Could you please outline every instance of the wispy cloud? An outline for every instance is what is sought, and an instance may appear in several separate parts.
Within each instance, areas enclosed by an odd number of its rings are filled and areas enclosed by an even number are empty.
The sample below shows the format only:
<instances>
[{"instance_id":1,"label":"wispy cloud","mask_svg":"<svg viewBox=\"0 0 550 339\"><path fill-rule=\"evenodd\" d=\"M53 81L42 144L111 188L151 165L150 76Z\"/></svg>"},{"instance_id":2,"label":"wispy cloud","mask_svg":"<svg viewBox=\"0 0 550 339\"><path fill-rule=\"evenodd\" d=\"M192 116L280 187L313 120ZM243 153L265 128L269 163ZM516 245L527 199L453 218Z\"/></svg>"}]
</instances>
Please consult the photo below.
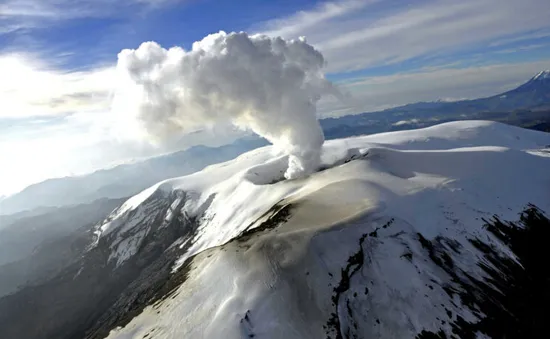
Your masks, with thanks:
<instances>
[{"instance_id":1,"label":"wispy cloud","mask_svg":"<svg viewBox=\"0 0 550 339\"><path fill-rule=\"evenodd\" d=\"M308 12L304 12L276 21L268 22L264 31L269 34L283 33L298 36L304 35L326 55L330 72L343 72L399 62L419 57L448 53L480 44L487 44L496 39L549 27L550 2L546 0L467 0L458 2L442 0L433 0L426 2L415 2L409 6L393 6L385 2L376 3L360 2L363 6L354 7L347 2L340 4L342 9L337 11L333 9L337 4L326 5Z\"/></svg>"},{"instance_id":2,"label":"wispy cloud","mask_svg":"<svg viewBox=\"0 0 550 339\"><path fill-rule=\"evenodd\" d=\"M91 17L131 16L136 14L136 11L158 8L167 5L183 1L181 0L122 0L118 1L104 0L8 0L0 4L0 22L1 26L8 25L26 28L35 28L42 25L72 19Z\"/></svg>"},{"instance_id":3,"label":"wispy cloud","mask_svg":"<svg viewBox=\"0 0 550 339\"><path fill-rule=\"evenodd\" d=\"M489 44L489 47L496 47L526 41L538 39L546 38L550 37L550 29L545 29L539 30L533 32L529 32L511 37L503 38L505 39L500 39Z\"/></svg>"},{"instance_id":4,"label":"wispy cloud","mask_svg":"<svg viewBox=\"0 0 550 339\"><path fill-rule=\"evenodd\" d=\"M262 24L262 29L261 33L272 36L293 37L299 36L302 32L332 19L348 15L356 11L361 10L373 3L377 2L377 0L348 0L340 2L329 2L323 3L312 10L308 11L301 11L287 17L274 19Z\"/></svg>"},{"instance_id":5,"label":"wispy cloud","mask_svg":"<svg viewBox=\"0 0 550 339\"><path fill-rule=\"evenodd\" d=\"M340 86L350 92L354 98L354 103L343 105L336 102L326 102L319 110L326 114L330 114L333 110L339 110L344 113L348 114L373 111L420 101L428 101L465 99L470 99L494 95L511 89L525 82L542 69L550 69L550 60L546 61L494 64L495 65L457 68L427 68L412 72L394 74L385 76L363 77L352 79L342 82Z\"/></svg>"},{"instance_id":6,"label":"wispy cloud","mask_svg":"<svg viewBox=\"0 0 550 339\"><path fill-rule=\"evenodd\" d=\"M78 0L73 1L65 0L44 0L40 1L34 0L9 0L0 5L0 16L3 20L10 18L31 24L30 23L40 19L61 20L84 17L110 14L110 9L103 0L93 1L95 2Z\"/></svg>"},{"instance_id":7,"label":"wispy cloud","mask_svg":"<svg viewBox=\"0 0 550 339\"><path fill-rule=\"evenodd\" d=\"M0 102L2 102L2 110L0 110L0 117L17 117L53 115L83 111L104 110L108 109L110 101L110 91L114 77L114 70L110 68L103 68L82 72L67 72L53 68L49 65L25 55L9 54L0 56L0 71L3 75L0 79Z\"/></svg>"},{"instance_id":8,"label":"wispy cloud","mask_svg":"<svg viewBox=\"0 0 550 339\"><path fill-rule=\"evenodd\" d=\"M542 48L548 46L548 44L533 44L529 45L519 46L518 47L507 49L499 50L494 53L501 54L509 54L516 53L522 51L528 51Z\"/></svg>"}]
</instances>

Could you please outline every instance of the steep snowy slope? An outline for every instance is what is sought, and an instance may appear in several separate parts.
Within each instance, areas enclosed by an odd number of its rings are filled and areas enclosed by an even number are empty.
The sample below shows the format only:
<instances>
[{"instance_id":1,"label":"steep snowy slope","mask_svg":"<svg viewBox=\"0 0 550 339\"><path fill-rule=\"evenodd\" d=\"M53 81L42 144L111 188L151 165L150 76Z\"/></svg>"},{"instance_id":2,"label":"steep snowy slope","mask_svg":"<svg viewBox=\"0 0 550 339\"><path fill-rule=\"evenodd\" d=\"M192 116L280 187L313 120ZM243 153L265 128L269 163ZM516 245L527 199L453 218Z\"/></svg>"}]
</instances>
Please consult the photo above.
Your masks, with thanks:
<instances>
[{"instance_id":1,"label":"steep snowy slope","mask_svg":"<svg viewBox=\"0 0 550 339\"><path fill-rule=\"evenodd\" d=\"M499 291L495 282L483 285L489 274L479 263L487 262L488 253L518 260L513 249L483 226L495 215L501 220L516 221L525 208L531 215L550 210L550 135L491 122L467 121L450 123L424 129L329 141L324 145L322 170L303 180L282 180L287 160L269 146L247 153L232 161L211 167L190 176L164 181L130 199L97 228L97 244L110 243L109 260L118 267L134 256L139 256L145 237L152 228L162 228L177 219L189 229L172 247L179 246L179 257L174 263L172 276L160 292L145 294L129 316L118 308L113 309L99 323L89 337L97 337L111 327L122 326L111 332L109 338L355 338L468 337L494 337L496 332L482 320L490 317L478 296L488 292L480 287L479 294L469 284ZM501 268L496 261L490 261L489 268Z\"/></svg>"},{"instance_id":2,"label":"steep snowy slope","mask_svg":"<svg viewBox=\"0 0 550 339\"><path fill-rule=\"evenodd\" d=\"M246 229L255 227L252 223L277 203L310 194L330 184L343 183L351 180L380 185L387 190L364 190L364 194L383 193L389 191L398 196L409 196L423 189L443 186L452 192L463 190L468 183L480 191L481 185L490 188L482 193L488 196L474 199L475 204L487 204L491 214L498 212L493 189L506 190L500 194L518 202L514 207L519 208L526 203L524 195L532 196L541 185L539 180L546 177L546 168L539 166L533 167L530 162L537 161L546 164L544 147L550 145L549 135L491 122L471 121L449 123L425 129L381 134L370 136L330 141L324 147L323 168L331 170L321 172L305 180L282 181L288 160L270 147L260 148L221 165L215 165L195 174L162 182L133 197L117 210L97 230L98 239L113 232L124 235L137 226L142 230L156 218L152 196L163 197L179 191L178 198L170 202L172 206L164 217L166 223L178 213L187 218L199 218L200 229L191 255L207 248L223 244ZM534 177L532 190L516 180L503 186L506 178L522 170ZM113 252L113 258L139 247L139 240L133 245L115 246L119 250ZM366 160L341 167L345 163L355 159ZM377 205L386 201L377 196ZM461 189L452 187L460 182ZM546 197L544 189L542 195Z\"/></svg>"},{"instance_id":3,"label":"steep snowy slope","mask_svg":"<svg viewBox=\"0 0 550 339\"><path fill-rule=\"evenodd\" d=\"M51 279L0 298L0 335L1 339L94 338L501 338L536 338L546 331L545 309L550 302L547 240L550 236L550 223L543 213L550 211L550 135L496 123L473 121L450 123L424 129L329 141L324 145L321 170L302 180L282 180L288 160L271 147L261 148L189 176L163 181L128 200L94 228L95 235L86 252Z\"/></svg>"}]
</instances>

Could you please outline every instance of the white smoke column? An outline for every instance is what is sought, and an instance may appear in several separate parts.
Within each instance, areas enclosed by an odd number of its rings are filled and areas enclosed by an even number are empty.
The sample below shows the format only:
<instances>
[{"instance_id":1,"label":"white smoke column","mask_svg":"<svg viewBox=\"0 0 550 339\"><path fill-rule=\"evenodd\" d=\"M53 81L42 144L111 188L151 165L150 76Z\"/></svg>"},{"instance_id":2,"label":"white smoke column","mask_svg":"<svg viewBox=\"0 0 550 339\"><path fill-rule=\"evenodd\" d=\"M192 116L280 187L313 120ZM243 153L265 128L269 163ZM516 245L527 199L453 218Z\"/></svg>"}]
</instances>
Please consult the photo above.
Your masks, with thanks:
<instances>
[{"instance_id":1,"label":"white smoke column","mask_svg":"<svg viewBox=\"0 0 550 339\"><path fill-rule=\"evenodd\" d=\"M259 35L250 36L246 33L231 33L219 32L194 43L190 52L176 46L166 50L154 42L143 43L137 50L124 50L119 54L117 67L121 80L115 97L113 109L122 113L130 115L135 123L157 142L172 134L189 132L220 122L228 122L245 129L249 129L268 140L289 155L289 166L284 177L291 179L310 174L318 168L324 136L316 116L316 102L325 94L339 94L322 73L325 62L323 56L303 39L287 40Z\"/></svg>"}]
</instances>

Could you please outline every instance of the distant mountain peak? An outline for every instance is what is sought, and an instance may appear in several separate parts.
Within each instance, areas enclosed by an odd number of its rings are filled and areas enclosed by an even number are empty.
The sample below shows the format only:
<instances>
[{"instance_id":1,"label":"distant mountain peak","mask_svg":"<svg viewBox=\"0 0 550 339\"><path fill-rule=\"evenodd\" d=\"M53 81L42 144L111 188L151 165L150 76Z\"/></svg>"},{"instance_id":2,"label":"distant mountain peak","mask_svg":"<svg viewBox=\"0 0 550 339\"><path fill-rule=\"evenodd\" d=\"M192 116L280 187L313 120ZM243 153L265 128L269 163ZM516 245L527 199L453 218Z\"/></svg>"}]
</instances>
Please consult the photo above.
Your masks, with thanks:
<instances>
[{"instance_id":1,"label":"distant mountain peak","mask_svg":"<svg viewBox=\"0 0 550 339\"><path fill-rule=\"evenodd\" d=\"M550 79L550 70L544 70L540 72L537 75L532 78L532 80L539 80L546 79Z\"/></svg>"},{"instance_id":2,"label":"distant mountain peak","mask_svg":"<svg viewBox=\"0 0 550 339\"><path fill-rule=\"evenodd\" d=\"M550 103L550 95L549 91L550 85L550 70L543 70L537 74L527 82L517 88L503 94L514 101L516 106L512 107L506 107L514 109L531 106ZM517 103L521 103L518 107Z\"/></svg>"}]
</instances>

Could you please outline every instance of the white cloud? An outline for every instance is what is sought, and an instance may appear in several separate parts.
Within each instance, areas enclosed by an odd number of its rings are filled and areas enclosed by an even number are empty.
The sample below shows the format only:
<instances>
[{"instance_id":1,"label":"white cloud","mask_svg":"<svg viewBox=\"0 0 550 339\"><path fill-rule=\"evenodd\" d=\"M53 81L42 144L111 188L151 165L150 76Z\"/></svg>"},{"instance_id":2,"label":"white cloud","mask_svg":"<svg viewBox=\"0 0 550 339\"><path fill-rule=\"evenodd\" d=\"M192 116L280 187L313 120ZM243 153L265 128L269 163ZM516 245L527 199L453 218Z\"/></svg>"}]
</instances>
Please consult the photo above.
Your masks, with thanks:
<instances>
[{"instance_id":1,"label":"white cloud","mask_svg":"<svg viewBox=\"0 0 550 339\"><path fill-rule=\"evenodd\" d=\"M503 64L462 68L438 68L422 70L415 72L395 74L386 76L367 77L353 79L340 83L341 87L351 92L355 99L354 106L339 106L333 102L326 104L318 110L323 112L338 109L348 114L373 111L420 101L426 101L449 100L443 98L453 98L470 99L494 95L512 89L525 82L541 70L550 68L550 61Z\"/></svg>"},{"instance_id":2,"label":"white cloud","mask_svg":"<svg viewBox=\"0 0 550 339\"><path fill-rule=\"evenodd\" d=\"M525 41L544 38L550 37L550 30L546 29L538 30L533 32L529 32L525 34L521 34L519 35L498 40L488 45L491 47L495 47Z\"/></svg>"},{"instance_id":3,"label":"white cloud","mask_svg":"<svg viewBox=\"0 0 550 339\"><path fill-rule=\"evenodd\" d=\"M262 33L271 36L278 36L295 38L300 35L300 32L323 23L328 20L340 17L362 9L370 4L375 2L375 0L348 0L340 2L330 2L322 3L312 10L308 11L300 11L288 17L275 19L263 23Z\"/></svg>"},{"instance_id":4,"label":"white cloud","mask_svg":"<svg viewBox=\"0 0 550 339\"><path fill-rule=\"evenodd\" d=\"M19 23L7 22L3 22L3 24L0 17L0 23L2 23L0 26L0 35L10 33L16 31L25 27L25 26Z\"/></svg>"},{"instance_id":5,"label":"white cloud","mask_svg":"<svg viewBox=\"0 0 550 339\"><path fill-rule=\"evenodd\" d=\"M393 126L398 126L410 124L415 124L421 121L417 119L411 119L409 120L401 120L393 124Z\"/></svg>"},{"instance_id":6,"label":"white cloud","mask_svg":"<svg viewBox=\"0 0 550 339\"><path fill-rule=\"evenodd\" d=\"M500 54L509 54L516 53L522 51L526 51L538 49L549 46L547 45L549 44L533 44L529 45L525 45L507 49L501 50L496 51L495 53Z\"/></svg>"},{"instance_id":7,"label":"white cloud","mask_svg":"<svg viewBox=\"0 0 550 339\"><path fill-rule=\"evenodd\" d=\"M114 76L114 68L104 68L87 71L69 72L53 69L48 65L24 55L12 54L0 55L0 101L2 105L0 112L0 117L13 117L36 116L99 110L107 110L110 103L110 92Z\"/></svg>"},{"instance_id":8,"label":"white cloud","mask_svg":"<svg viewBox=\"0 0 550 339\"><path fill-rule=\"evenodd\" d=\"M56 21L61 21L69 19L92 17L128 16L136 14L136 9L141 10L145 10L157 8L179 2L184 0L121 0L117 1L107 0L7 0L0 4L0 23L4 24L5 20L11 20L10 25L14 25L25 28L33 28L38 26Z\"/></svg>"},{"instance_id":9,"label":"white cloud","mask_svg":"<svg viewBox=\"0 0 550 339\"><path fill-rule=\"evenodd\" d=\"M269 21L261 31L271 34L285 33L294 36L306 36L308 41L320 49L327 58L330 72L351 71L384 64L388 64L414 58L447 53L478 44L487 44L496 39L547 28L550 24L548 20L550 16L550 0L469 0L459 1L433 0L426 2L414 2L407 6L394 6L387 2L373 3L350 10L335 11L332 6L339 6L336 4L328 5L275 21ZM341 8L350 8L348 2L344 2Z\"/></svg>"},{"instance_id":10,"label":"white cloud","mask_svg":"<svg viewBox=\"0 0 550 339\"><path fill-rule=\"evenodd\" d=\"M73 1L67 0L8 0L0 5L0 18L6 19L7 18L18 19L30 24L32 20L44 19L59 20L82 17L95 16L101 13L105 13L109 8L104 0L99 0L94 2L77 0Z\"/></svg>"}]
</instances>

